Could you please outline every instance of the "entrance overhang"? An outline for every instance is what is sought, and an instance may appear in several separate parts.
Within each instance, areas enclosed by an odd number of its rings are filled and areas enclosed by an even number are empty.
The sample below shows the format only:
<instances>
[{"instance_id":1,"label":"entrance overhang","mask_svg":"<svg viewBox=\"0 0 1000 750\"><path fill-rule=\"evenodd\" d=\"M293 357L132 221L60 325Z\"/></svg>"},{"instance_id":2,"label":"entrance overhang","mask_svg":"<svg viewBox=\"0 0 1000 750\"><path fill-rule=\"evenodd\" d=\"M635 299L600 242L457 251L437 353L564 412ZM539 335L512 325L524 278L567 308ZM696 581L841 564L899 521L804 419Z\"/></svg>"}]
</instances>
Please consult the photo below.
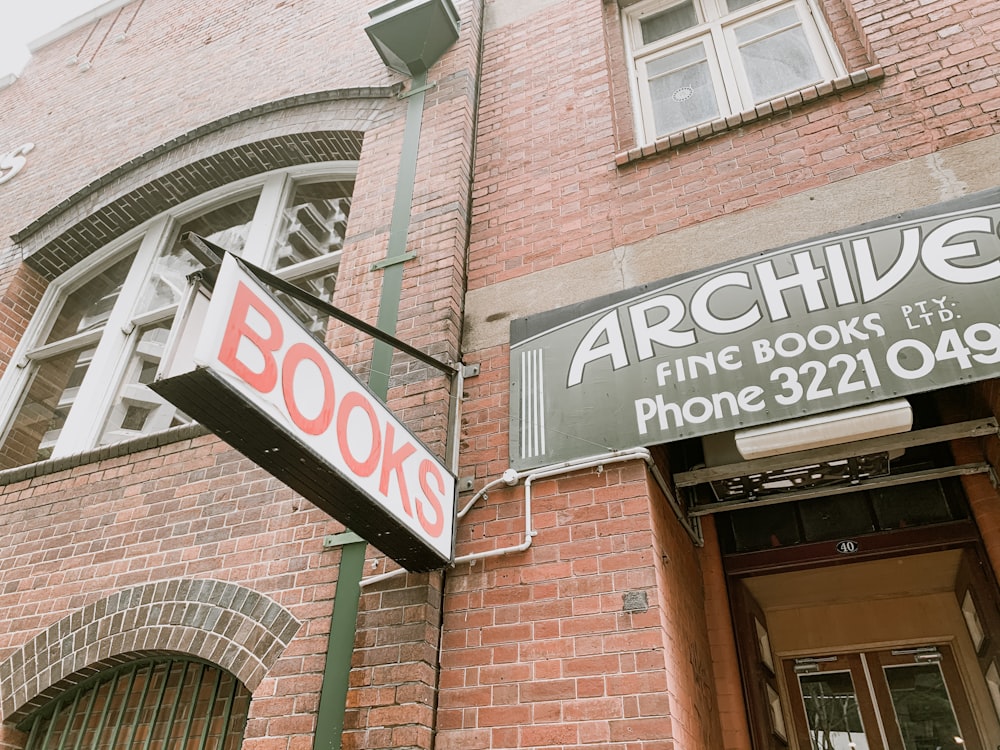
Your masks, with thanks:
<instances>
[{"instance_id":1,"label":"entrance overhang","mask_svg":"<svg viewBox=\"0 0 1000 750\"><path fill-rule=\"evenodd\" d=\"M858 464L860 458L898 453L911 448L965 438L990 436L998 434L998 423L994 417L943 425L899 434L865 439L762 458L681 472L673 474L674 484L688 497L687 510L689 516L696 517L732 510L766 506L869 489L903 485L935 479L973 474L989 474L996 485L996 479L991 465L984 461L877 476L863 476L849 477L839 484L753 495L735 500L699 502L693 489L701 485L723 482L735 479L765 476L769 473L786 471L791 467L817 467L842 462L850 473L851 463Z\"/></svg>"}]
</instances>

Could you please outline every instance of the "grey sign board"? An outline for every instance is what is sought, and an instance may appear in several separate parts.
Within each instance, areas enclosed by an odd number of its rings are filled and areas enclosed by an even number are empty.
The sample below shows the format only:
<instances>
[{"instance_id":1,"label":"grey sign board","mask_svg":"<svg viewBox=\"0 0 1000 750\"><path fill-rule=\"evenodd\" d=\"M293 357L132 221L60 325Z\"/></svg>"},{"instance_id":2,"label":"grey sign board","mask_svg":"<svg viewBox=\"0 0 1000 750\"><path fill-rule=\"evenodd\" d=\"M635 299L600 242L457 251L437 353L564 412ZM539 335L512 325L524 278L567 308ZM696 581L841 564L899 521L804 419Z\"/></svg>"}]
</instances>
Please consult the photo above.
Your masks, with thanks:
<instances>
[{"instance_id":1,"label":"grey sign board","mask_svg":"<svg viewBox=\"0 0 1000 750\"><path fill-rule=\"evenodd\" d=\"M616 449L655 444L781 421L1000 375L1000 188L728 263L511 322L511 466L524 469Z\"/></svg>"}]
</instances>

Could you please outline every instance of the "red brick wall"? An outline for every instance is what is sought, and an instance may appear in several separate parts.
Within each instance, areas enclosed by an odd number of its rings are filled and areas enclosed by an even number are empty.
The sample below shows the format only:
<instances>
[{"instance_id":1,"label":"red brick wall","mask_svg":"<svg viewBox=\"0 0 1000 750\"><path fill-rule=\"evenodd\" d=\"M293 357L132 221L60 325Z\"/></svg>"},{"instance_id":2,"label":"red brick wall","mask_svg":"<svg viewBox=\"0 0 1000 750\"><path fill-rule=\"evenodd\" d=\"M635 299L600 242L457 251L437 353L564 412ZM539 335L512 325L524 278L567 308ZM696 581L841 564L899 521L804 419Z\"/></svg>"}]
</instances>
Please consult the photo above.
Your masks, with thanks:
<instances>
[{"instance_id":1,"label":"red brick wall","mask_svg":"<svg viewBox=\"0 0 1000 750\"><path fill-rule=\"evenodd\" d=\"M711 750L723 747L719 705L716 695L717 687L713 670L714 652L706 609L706 599L714 592L703 584L702 558L714 556L711 549L704 556L679 524L660 489L649 476L650 515L654 532L654 548L661 616L666 647L666 667L672 735L677 748Z\"/></svg>"},{"instance_id":2,"label":"red brick wall","mask_svg":"<svg viewBox=\"0 0 1000 750\"><path fill-rule=\"evenodd\" d=\"M216 577L273 596L304 624L254 696L245 747L260 750L311 747L341 553L323 548L322 538L343 528L213 438L198 438L0 487L0 542L14 557L0 574L0 619L13 625L0 634L0 661L38 631L81 605L128 585L170 577ZM352 2L215 3L209 16L200 6L183 9L155 0L143 0L42 49L15 85L0 92L5 111L18 114L0 122L0 143L29 137L37 143L23 172L5 186L0 250L6 263L1 292L10 311L0 323L0 365L5 364L39 298L20 292L31 272L17 270L21 252L5 239L74 193L136 157L158 148L175 158L152 163L165 171L181 166L188 150L163 148L163 143L231 114L284 97L334 89L391 85L402 79L383 66L363 30L368 9ZM427 92L407 249L418 256L405 264L397 335L445 361L458 359L465 270L479 30L479 3L457 2L462 19L461 39L428 76L435 87ZM351 685L345 747L431 747L440 620L441 577L424 575L389 583L363 597ZM367 106L385 114L352 117L350 104L342 110L345 127L375 123L366 131L335 304L371 322L377 317L383 273L370 267L386 255L407 102L388 99ZM402 420L439 454L445 453L449 391L446 381L396 357L391 404ZM339 354L364 375L371 342L342 326L331 339ZM201 140L225 149L225 135L240 143L253 136L256 119L217 128ZM340 126L294 109L286 115L308 129ZM129 138L93 138L112 121L129 133ZM90 70L65 65L70 53L91 64ZM372 548L370 560L384 570L387 562ZM113 41L126 24L125 40ZM262 127L274 128L274 115Z\"/></svg>"},{"instance_id":3,"label":"red brick wall","mask_svg":"<svg viewBox=\"0 0 1000 750\"><path fill-rule=\"evenodd\" d=\"M321 678L333 595L336 587L339 552L322 548L323 535L340 530L337 524L217 440L205 436L0 487L0 545L5 551L5 564L0 571L0 621L7 623L0 634L0 661L5 659L30 637L58 619L122 589L167 578L210 578L243 585L276 600L303 623L293 642L255 692L244 748L275 748L274 738L281 738L281 747L310 736Z\"/></svg>"},{"instance_id":4,"label":"red brick wall","mask_svg":"<svg viewBox=\"0 0 1000 750\"><path fill-rule=\"evenodd\" d=\"M28 736L8 726L0 726L0 750L21 750L24 746Z\"/></svg>"},{"instance_id":5,"label":"red brick wall","mask_svg":"<svg viewBox=\"0 0 1000 750\"><path fill-rule=\"evenodd\" d=\"M716 721L706 706L697 706L711 677L699 588L687 583L700 578L692 546L673 520L661 514L662 503L647 487L645 463L639 461L580 471L561 478L537 481L532 487L533 520L537 533L529 550L456 567L447 575L439 719L438 749L561 747L655 748L676 747L710 747ZM493 491L472 510L460 528L459 554L519 543L523 533L523 486Z\"/></svg>"},{"instance_id":6,"label":"red brick wall","mask_svg":"<svg viewBox=\"0 0 1000 750\"><path fill-rule=\"evenodd\" d=\"M168 0L139 0L44 47L33 56L15 84L0 91L5 116L0 124L0 153L29 140L37 144L21 173L0 188L7 210L0 221L11 228L1 233L3 240L83 186L132 159L196 127L255 105L300 93L370 85L387 85L399 79L384 67L362 29L368 20L367 7L360 3L295 0L290 2L213 0L210 13L198 3L182 7Z\"/></svg>"},{"instance_id":7,"label":"red brick wall","mask_svg":"<svg viewBox=\"0 0 1000 750\"><path fill-rule=\"evenodd\" d=\"M565 0L486 34L481 90L475 84L480 4L465 0L461 40L430 76L437 85L427 96L408 249L418 254L405 268L399 336L442 357L458 357L467 248L472 290L600 253L998 132L997 45L1000 7L982 0L824 2L823 7L849 65L882 64L885 78L665 154L616 166L615 157L634 142L621 36L614 2ZM726 632L727 611L714 547L698 553L679 529L638 463L536 483L536 535L529 551L458 567L440 576L406 576L364 590L345 742L351 747L428 747L449 748L563 746L745 748ZM0 620L14 624L0 633L0 660L41 629L84 603L127 586L167 577L217 577L268 594L303 621L303 627L254 695L246 747L256 750L310 747L340 552L322 549L322 537L341 528L214 439L199 438L9 484L0 490L0 544L11 563L0 569ZM18 252L6 238L84 186L174 137L247 107L310 91L394 83L364 36L365 6L309 0L280 3L219 0L208 14L162 0L144 0L39 52L16 85L1 92L0 152L29 139L37 142L24 171L0 189L3 198L0 367L4 367L42 288L17 266ZM366 135L337 304L370 321L376 314L382 275L369 268L385 254L406 103L385 102L386 117ZM465 357L483 368L466 386L460 475L481 486L507 468L509 372L505 345L494 345ZM517 543L522 529L523 487L495 490L459 526L459 555ZM440 379L410 381L407 362L397 357L392 405L440 453L446 440ZM981 483L971 499L989 544L1000 550L994 498ZM371 342L345 330L330 338L339 354L363 371ZM386 569L385 559L372 550L369 573ZM130 137L103 137L112 121ZM92 67L65 64L71 54ZM478 115L478 143L468 137ZM439 637L444 667L436 674ZM0 745L21 741L7 732Z\"/></svg>"},{"instance_id":8,"label":"red brick wall","mask_svg":"<svg viewBox=\"0 0 1000 750\"><path fill-rule=\"evenodd\" d=\"M985 1L826 0L820 4L849 70L881 65L884 77L683 147L615 166L615 156L636 144L617 2L557 2L486 31L472 215L468 289L475 291L588 257L611 253L675 230L744 212L959 144L1000 133L1000 86L996 85L1000 51L992 41L1000 30L1000 5ZM553 637L544 662L521 642L590 625L560 598L560 582L586 564L599 568L616 555L578 561L562 550L581 532L573 520L563 517L554 529L542 529L529 552L454 570L446 579L445 642L439 738L443 747L528 747L539 740L568 746L618 741L606 735L596 737L566 716L582 690L580 678L567 681L562 671L573 656L568 637ZM666 678L655 691L669 720L656 729L680 746L747 750L749 741L721 560L710 529L705 549L697 552L667 515L643 518L645 529L626 538L651 556L635 566L636 574L652 575L650 604L666 635L662 650L655 651ZM465 385L461 476L473 478L478 488L506 469L510 375L507 347L492 340L481 351L467 352L466 360L482 363L482 374ZM459 555L517 541L519 490L498 490L459 527ZM566 496L552 499L562 507L612 513L618 504L599 510L593 487L600 483L589 474L587 486L566 485ZM561 690L529 705L527 688ZM982 513L996 495L990 487L989 497L977 503L977 518L999 525ZM559 307L565 290L551 287L547 308ZM495 313L518 317L517 299ZM606 291L616 290L622 279L608 277ZM624 703L603 705L602 711L624 710ZM653 559L662 547L669 560ZM550 606L532 608L540 598Z\"/></svg>"},{"instance_id":9,"label":"red brick wall","mask_svg":"<svg viewBox=\"0 0 1000 750\"><path fill-rule=\"evenodd\" d=\"M669 710L675 747L705 750L722 747L722 733L713 671L713 653L709 639L708 621L705 616L705 591L702 587L701 555L675 518L660 489L649 478L650 512L655 537L654 548L660 605L666 651L667 694L669 698Z\"/></svg>"},{"instance_id":10,"label":"red brick wall","mask_svg":"<svg viewBox=\"0 0 1000 750\"><path fill-rule=\"evenodd\" d=\"M36 272L23 265L19 265L11 267L11 272L0 275L0 372L4 371L26 325L37 308L46 285Z\"/></svg>"},{"instance_id":11,"label":"red brick wall","mask_svg":"<svg viewBox=\"0 0 1000 750\"><path fill-rule=\"evenodd\" d=\"M609 17L602 22L599 3L563 2L486 35L469 283L473 289L614 249L666 232L754 207L954 145L999 132L1000 89L996 77L1000 53L989 41L1000 31L1000 6L981 0L946 1L888 0L848 3L830 0L824 4L849 65L862 64L867 56L884 67L885 78L742 127L703 142L615 168L613 155L633 145L631 114L615 3L605 3ZM851 12L857 15L860 33L852 29Z\"/></svg>"}]
</instances>

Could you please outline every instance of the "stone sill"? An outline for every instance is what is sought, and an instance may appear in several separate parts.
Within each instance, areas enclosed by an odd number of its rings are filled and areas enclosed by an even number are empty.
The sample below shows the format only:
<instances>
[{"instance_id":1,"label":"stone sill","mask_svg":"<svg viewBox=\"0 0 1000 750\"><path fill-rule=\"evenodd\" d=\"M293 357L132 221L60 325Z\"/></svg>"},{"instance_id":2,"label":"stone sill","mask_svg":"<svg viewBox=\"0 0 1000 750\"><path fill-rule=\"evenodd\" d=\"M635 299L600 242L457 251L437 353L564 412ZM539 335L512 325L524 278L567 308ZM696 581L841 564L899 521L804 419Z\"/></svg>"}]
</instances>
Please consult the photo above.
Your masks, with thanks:
<instances>
[{"instance_id":1,"label":"stone sill","mask_svg":"<svg viewBox=\"0 0 1000 750\"><path fill-rule=\"evenodd\" d=\"M617 154L615 160L618 167L709 138L785 111L791 110L836 93L865 85L884 78L884 67L876 64L835 79L811 86L758 105L749 110L707 122L694 127L668 134L647 145L632 148Z\"/></svg>"},{"instance_id":2,"label":"stone sill","mask_svg":"<svg viewBox=\"0 0 1000 750\"><path fill-rule=\"evenodd\" d=\"M187 440L211 434L208 429L196 423L176 426L164 431L101 447L56 459L49 459L0 471L0 487L67 470L109 459L156 448L183 440Z\"/></svg>"}]
</instances>

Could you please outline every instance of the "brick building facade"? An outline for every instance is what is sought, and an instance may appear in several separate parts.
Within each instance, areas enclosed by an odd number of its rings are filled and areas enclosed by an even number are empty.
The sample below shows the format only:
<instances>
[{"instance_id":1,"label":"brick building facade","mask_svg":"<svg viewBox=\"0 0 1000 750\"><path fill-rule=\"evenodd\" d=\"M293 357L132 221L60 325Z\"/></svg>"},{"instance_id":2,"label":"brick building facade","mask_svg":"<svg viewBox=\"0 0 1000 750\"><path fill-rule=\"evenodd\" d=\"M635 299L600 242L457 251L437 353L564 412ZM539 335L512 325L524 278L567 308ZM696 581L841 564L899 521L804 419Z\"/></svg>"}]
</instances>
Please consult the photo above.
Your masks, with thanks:
<instances>
[{"instance_id":1,"label":"brick building facade","mask_svg":"<svg viewBox=\"0 0 1000 750\"><path fill-rule=\"evenodd\" d=\"M348 2L214 2L205 7L154 0L115 0L44 39L21 75L0 89L0 439L0 748L103 747L382 748L549 748L693 749L991 747L1000 744L1000 513L995 485L998 317L971 317L997 303L1000 146L1000 9L983 0L460 0L456 33L425 72L390 69L365 33L370 9ZM187 231L210 239L446 363L465 362L465 382L452 380L361 332L283 300L431 451L453 466L458 486L454 564L428 573L408 572L194 420L148 391L188 275L202 266L178 238ZM527 371L511 356L525 338L547 336L547 368L576 320L609 310L649 334L650 357L668 362L673 333L688 340L696 312L678 284L707 278L700 315L737 351L750 352L750 314L787 303L803 337L841 331L839 347L812 337L810 361L861 357L846 331L897 357L912 422L900 431L855 428L799 457L800 438L762 458L714 456L712 436L742 433L745 424L617 445L587 430L635 420L641 396L615 352L614 326L591 338L581 382L614 359L606 385L572 430L558 429L576 402L554 400L535 438ZM913 287L908 318L889 291L916 278L897 269L911 251L962 283L962 292ZM758 281L741 264L798 257L776 280L813 276L751 305L741 295ZM868 236L877 246L872 299L852 296ZM792 493L759 483L806 462L821 467ZM768 380L792 387L791 375L772 367L743 367L733 389ZM923 326L915 309L947 291L954 317ZM843 405L824 384L796 416L821 416ZM683 299L692 312L668 331L663 321ZM625 310L659 288L645 319ZM971 221L942 241L941 216ZM757 424L791 430L789 415L761 416ZM840 318L808 318L835 296ZM889 400L866 370L870 402ZM549 448L516 454L539 435ZM902 244L877 244L898 226ZM829 482L844 461L851 476Z\"/></svg>"}]
</instances>

